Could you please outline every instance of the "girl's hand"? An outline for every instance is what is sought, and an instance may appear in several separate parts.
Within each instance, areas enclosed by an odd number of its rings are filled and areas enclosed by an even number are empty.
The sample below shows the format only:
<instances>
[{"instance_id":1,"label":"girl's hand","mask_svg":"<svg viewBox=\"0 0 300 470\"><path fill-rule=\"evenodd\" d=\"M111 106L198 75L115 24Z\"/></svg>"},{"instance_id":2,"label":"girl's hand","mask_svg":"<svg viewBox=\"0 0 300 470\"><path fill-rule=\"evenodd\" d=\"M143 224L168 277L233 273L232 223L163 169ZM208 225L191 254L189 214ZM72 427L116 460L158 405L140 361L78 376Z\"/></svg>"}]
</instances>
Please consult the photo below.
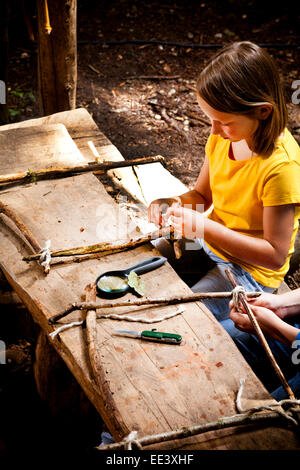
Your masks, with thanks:
<instances>
[{"instance_id":1,"label":"girl's hand","mask_svg":"<svg viewBox=\"0 0 300 470\"><path fill-rule=\"evenodd\" d=\"M168 198L163 198L157 199L151 202L148 208L148 220L153 223L157 225L163 226L166 224L167 220L166 214L169 208L173 206L180 206L181 201L179 196Z\"/></svg>"},{"instance_id":2,"label":"girl's hand","mask_svg":"<svg viewBox=\"0 0 300 470\"><path fill-rule=\"evenodd\" d=\"M204 236L204 216L200 213L194 210L188 208L180 207L175 207L173 206L168 209L166 216L169 220L174 229L177 238L182 237L189 239L199 238Z\"/></svg>"}]
</instances>

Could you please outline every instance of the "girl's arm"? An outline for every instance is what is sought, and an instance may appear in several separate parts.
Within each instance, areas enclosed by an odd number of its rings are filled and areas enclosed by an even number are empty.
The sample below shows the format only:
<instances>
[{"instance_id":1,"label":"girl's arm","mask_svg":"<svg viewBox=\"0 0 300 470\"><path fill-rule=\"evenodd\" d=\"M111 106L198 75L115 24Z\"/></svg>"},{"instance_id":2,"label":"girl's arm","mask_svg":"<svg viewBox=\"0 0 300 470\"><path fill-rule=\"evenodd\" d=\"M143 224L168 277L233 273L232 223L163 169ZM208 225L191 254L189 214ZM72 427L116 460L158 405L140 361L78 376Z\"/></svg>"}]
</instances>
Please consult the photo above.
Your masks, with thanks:
<instances>
[{"instance_id":1,"label":"girl's arm","mask_svg":"<svg viewBox=\"0 0 300 470\"><path fill-rule=\"evenodd\" d=\"M243 262L261 266L274 270L279 269L284 263L288 255L289 248L293 230L295 209L293 204L264 208L263 219L264 234L262 239L241 234L199 214L191 210L182 207L170 208L168 212L168 216L172 216L172 224L176 232L187 238L195 238L202 237L209 243L217 248L219 247L231 254L231 256Z\"/></svg>"},{"instance_id":2,"label":"girl's arm","mask_svg":"<svg viewBox=\"0 0 300 470\"><path fill-rule=\"evenodd\" d=\"M203 212L207 210L211 206L212 202L212 195L209 180L209 162L207 156L206 156L202 167L196 183L194 189L185 193L180 196L182 206L188 207L199 212Z\"/></svg>"},{"instance_id":3,"label":"girl's arm","mask_svg":"<svg viewBox=\"0 0 300 470\"><path fill-rule=\"evenodd\" d=\"M279 269L284 263L288 255L293 230L295 209L293 204L288 205L264 207L263 220L264 234L263 239L256 238L241 234L229 229L218 223L209 219L204 219L204 239L216 247L220 246L224 250L229 252L233 257L250 264L258 265L275 270Z\"/></svg>"}]
</instances>

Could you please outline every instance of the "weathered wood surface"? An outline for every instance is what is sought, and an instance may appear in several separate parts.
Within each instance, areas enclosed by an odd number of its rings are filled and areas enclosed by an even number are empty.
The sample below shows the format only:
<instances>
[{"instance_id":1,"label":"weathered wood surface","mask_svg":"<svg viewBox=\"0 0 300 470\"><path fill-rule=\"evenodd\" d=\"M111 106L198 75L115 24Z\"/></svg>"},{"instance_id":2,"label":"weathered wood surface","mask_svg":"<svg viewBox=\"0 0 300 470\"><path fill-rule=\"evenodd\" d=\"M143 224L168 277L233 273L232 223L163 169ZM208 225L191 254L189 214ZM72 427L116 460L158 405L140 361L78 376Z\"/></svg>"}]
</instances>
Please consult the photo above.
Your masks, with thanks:
<instances>
[{"instance_id":1,"label":"weathered wood surface","mask_svg":"<svg viewBox=\"0 0 300 470\"><path fill-rule=\"evenodd\" d=\"M41 126L63 123L67 129L69 134L72 138L83 157L88 161L92 161L96 157L88 143L91 142L97 150L100 160L118 161L124 159L120 152L100 131L85 108L75 109L71 114L67 111L32 120L25 121L0 127L0 131L2 131L31 126ZM145 173L140 165L134 168L122 168L108 171L108 174L112 179L116 185L120 186L126 190L134 198L143 204L148 205L151 200L162 196L161 192L163 187L163 196L170 196L184 192L188 190L179 180L166 171L160 163L156 163L151 166L152 175L154 171L155 184L145 186ZM142 181L143 187L143 191L136 177L135 171L137 172ZM161 186L155 183L158 178ZM144 195L145 190L146 198Z\"/></svg>"},{"instance_id":2,"label":"weathered wood surface","mask_svg":"<svg viewBox=\"0 0 300 470\"><path fill-rule=\"evenodd\" d=\"M152 343L114 335L114 328L141 330L146 326L141 323L116 322L108 319L98 320L93 345L97 344L103 388L94 379L88 351L87 332L81 326L64 331L51 342L100 414L114 438L118 440L135 428L141 435L156 433L194 424L216 420L236 413L235 400L241 378L246 379L244 407L269 402L270 396L252 372L227 335L210 313L200 302L185 305L185 311L182 315L152 326L159 330L180 333L184 339L182 346ZM45 181L1 192L1 201L11 207L21 218L42 246L47 239L51 239L53 249L123 238L126 234L127 220L94 175L86 174L61 180ZM26 264L20 259L29 252L23 239L10 221L2 214L0 230L0 267L13 288L46 333L53 331L47 320L50 316L63 310L72 302L84 300L86 286L94 282L98 274L109 270L128 267L157 253L150 244L128 252L114 254L97 260L93 259L82 263L52 267L48 275L35 263ZM209 433L209 437L201 436L165 445L160 448L290 449L299 447L299 442L293 432L285 429L268 428L261 430L255 429L231 430ZM166 263L158 270L143 275L148 295L160 297L190 293L189 289ZM63 123L77 134L77 142L82 142L94 132L94 141L102 141L106 148L110 146L100 132L80 118L78 128L84 129L84 133L76 132L76 111L52 116L35 124L54 123L56 119ZM174 306L142 309L143 316L156 317L173 310ZM83 317L84 313L76 311L65 318L64 323ZM47 153L37 155L37 160L47 163ZM35 128L32 137L32 149L35 149ZM87 151L86 145L80 148L82 156ZM5 157L0 151L0 168ZM10 171L17 170L12 164ZM65 145L62 138L61 149ZM75 151L75 159L80 158ZM113 419L118 415L118 423Z\"/></svg>"}]
</instances>

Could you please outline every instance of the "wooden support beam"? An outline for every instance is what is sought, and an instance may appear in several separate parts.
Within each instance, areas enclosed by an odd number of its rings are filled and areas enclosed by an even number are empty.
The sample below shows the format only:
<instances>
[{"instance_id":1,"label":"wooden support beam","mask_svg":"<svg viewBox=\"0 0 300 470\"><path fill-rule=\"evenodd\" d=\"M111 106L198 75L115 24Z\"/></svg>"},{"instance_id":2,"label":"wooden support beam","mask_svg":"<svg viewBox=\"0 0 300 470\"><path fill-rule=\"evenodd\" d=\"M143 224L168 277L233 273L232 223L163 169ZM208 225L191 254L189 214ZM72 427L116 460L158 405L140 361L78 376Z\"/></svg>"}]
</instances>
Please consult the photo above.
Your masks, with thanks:
<instances>
[{"instance_id":1,"label":"wooden support beam","mask_svg":"<svg viewBox=\"0 0 300 470\"><path fill-rule=\"evenodd\" d=\"M75 109L76 103L77 61L77 43L76 30L77 0L37 0L38 32L38 75L40 104L43 114L48 115L62 111Z\"/></svg>"},{"instance_id":2,"label":"wooden support beam","mask_svg":"<svg viewBox=\"0 0 300 470\"><path fill-rule=\"evenodd\" d=\"M8 51L8 29L9 7L10 9L8 0L2 0L0 3L0 67L0 125L8 123L8 110L6 98L7 94L6 86L7 82L7 73Z\"/></svg>"}]
</instances>

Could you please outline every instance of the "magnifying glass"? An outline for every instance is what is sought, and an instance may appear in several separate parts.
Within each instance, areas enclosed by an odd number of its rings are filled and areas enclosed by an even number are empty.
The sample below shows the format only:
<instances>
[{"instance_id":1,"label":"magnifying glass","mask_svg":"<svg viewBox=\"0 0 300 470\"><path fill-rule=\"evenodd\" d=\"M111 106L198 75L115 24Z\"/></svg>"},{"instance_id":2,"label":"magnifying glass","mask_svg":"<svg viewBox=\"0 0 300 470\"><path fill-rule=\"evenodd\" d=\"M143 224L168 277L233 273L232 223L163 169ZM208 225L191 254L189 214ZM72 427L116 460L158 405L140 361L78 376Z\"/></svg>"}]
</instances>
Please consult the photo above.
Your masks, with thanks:
<instances>
[{"instance_id":1,"label":"magnifying glass","mask_svg":"<svg viewBox=\"0 0 300 470\"><path fill-rule=\"evenodd\" d=\"M133 271L137 274L143 274L147 272L151 271L159 267L164 264L167 258L158 256L149 258L131 267L124 270L119 270L109 271L102 274L96 279L96 289L99 296L106 298L116 298L124 295L131 290L131 288L128 283L128 278L129 274Z\"/></svg>"}]
</instances>

